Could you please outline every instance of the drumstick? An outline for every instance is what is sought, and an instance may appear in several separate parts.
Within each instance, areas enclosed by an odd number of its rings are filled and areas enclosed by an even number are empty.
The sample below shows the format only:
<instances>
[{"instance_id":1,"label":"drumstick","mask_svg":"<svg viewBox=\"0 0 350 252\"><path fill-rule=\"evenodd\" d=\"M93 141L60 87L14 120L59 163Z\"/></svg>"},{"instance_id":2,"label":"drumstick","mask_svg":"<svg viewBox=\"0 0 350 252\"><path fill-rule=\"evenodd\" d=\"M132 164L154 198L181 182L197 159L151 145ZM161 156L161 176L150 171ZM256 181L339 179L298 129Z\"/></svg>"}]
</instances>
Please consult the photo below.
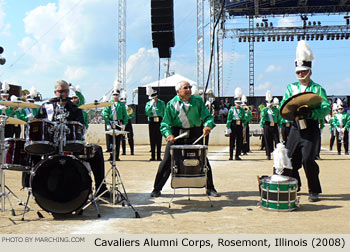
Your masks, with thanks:
<instances>
[{"instance_id":1,"label":"drumstick","mask_svg":"<svg viewBox=\"0 0 350 252\"><path fill-rule=\"evenodd\" d=\"M180 138L182 138L188 135L189 132L187 131L175 137L174 140L176 140Z\"/></svg>"},{"instance_id":2,"label":"drumstick","mask_svg":"<svg viewBox=\"0 0 350 252\"><path fill-rule=\"evenodd\" d=\"M204 134L202 134L196 141L192 143L194 145L195 144L204 137Z\"/></svg>"}]
</instances>

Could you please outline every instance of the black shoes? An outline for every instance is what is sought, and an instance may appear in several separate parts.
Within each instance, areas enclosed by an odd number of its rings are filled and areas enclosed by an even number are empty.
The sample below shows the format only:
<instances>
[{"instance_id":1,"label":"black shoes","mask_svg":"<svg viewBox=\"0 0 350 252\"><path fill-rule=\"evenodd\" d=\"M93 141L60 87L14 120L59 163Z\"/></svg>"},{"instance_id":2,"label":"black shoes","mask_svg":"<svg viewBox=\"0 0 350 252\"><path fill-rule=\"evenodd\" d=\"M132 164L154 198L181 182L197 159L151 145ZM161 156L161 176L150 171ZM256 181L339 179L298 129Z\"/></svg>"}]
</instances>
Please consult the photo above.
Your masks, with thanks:
<instances>
[{"instance_id":1,"label":"black shoes","mask_svg":"<svg viewBox=\"0 0 350 252\"><path fill-rule=\"evenodd\" d=\"M150 196L153 197L160 197L161 195L161 191L155 190L153 190Z\"/></svg>"},{"instance_id":2,"label":"black shoes","mask_svg":"<svg viewBox=\"0 0 350 252\"><path fill-rule=\"evenodd\" d=\"M209 196L216 197L220 197L220 194L218 193L217 192L215 189L207 189L206 194Z\"/></svg>"},{"instance_id":3,"label":"black shoes","mask_svg":"<svg viewBox=\"0 0 350 252\"><path fill-rule=\"evenodd\" d=\"M235 160L243 160L238 156L237 157L236 155Z\"/></svg>"},{"instance_id":4,"label":"black shoes","mask_svg":"<svg viewBox=\"0 0 350 252\"><path fill-rule=\"evenodd\" d=\"M162 159L161 158L157 158L157 161L162 161Z\"/></svg>"},{"instance_id":5,"label":"black shoes","mask_svg":"<svg viewBox=\"0 0 350 252\"><path fill-rule=\"evenodd\" d=\"M319 193L310 193L308 199L309 202L315 202L320 201L318 194Z\"/></svg>"},{"instance_id":6,"label":"black shoes","mask_svg":"<svg viewBox=\"0 0 350 252\"><path fill-rule=\"evenodd\" d=\"M233 157L230 157L229 160L233 160Z\"/></svg>"},{"instance_id":7,"label":"black shoes","mask_svg":"<svg viewBox=\"0 0 350 252\"><path fill-rule=\"evenodd\" d=\"M149 161L156 161L156 159L154 158L150 158Z\"/></svg>"}]
</instances>

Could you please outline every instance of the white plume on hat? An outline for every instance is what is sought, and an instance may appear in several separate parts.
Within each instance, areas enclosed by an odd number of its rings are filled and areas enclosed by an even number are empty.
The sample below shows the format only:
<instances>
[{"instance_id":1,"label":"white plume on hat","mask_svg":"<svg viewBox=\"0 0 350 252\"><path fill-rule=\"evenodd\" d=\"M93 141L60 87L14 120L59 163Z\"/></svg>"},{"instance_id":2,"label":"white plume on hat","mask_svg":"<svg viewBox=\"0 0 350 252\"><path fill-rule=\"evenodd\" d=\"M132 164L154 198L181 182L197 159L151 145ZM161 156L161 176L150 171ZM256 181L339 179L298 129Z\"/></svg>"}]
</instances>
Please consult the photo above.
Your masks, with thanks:
<instances>
[{"instance_id":1,"label":"white plume on hat","mask_svg":"<svg viewBox=\"0 0 350 252\"><path fill-rule=\"evenodd\" d=\"M192 92L192 95L199 95L199 90L197 85L193 85L192 87L192 91L191 89Z\"/></svg>"},{"instance_id":2,"label":"white plume on hat","mask_svg":"<svg viewBox=\"0 0 350 252\"><path fill-rule=\"evenodd\" d=\"M273 98L273 103L274 105L278 105L279 103L279 99L276 97Z\"/></svg>"},{"instance_id":3,"label":"white plume on hat","mask_svg":"<svg viewBox=\"0 0 350 252\"><path fill-rule=\"evenodd\" d=\"M153 98L151 97L155 94L157 94L157 91L152 88L152 86L148 85L146 88L146 95L148 95L150 100L151 99Z\"/></svg>"},{"instance_id":4,"label":"white plume on hat","mask_svg":"<svg viewBox=\"0 0 350 252\"><path fill-rule=\"evenodd\" d=\"M236 87L234 92L235 94L235 101L233 102L242 102L242 97L243 93L241 88L240 87Z\"/></svg>"},{"instance_id":5,"label":"white plume on hat","mask_svg":"<svg viewBox=\"0 0 350 252\"><path fill-rule=\"evenodd\" d=\"M280 175L281 174L282 174L284 168L292 169L291 160L288 156L288 150L286 149L284 144L280 143L278 143L275 150L273 151L274 163L274 168L276 169L276 173Z\"/></svg>"},{"instance_id":6,"label":"white plume on hat","mask_svg":"<svg viewBox=\"0 0 350 252\"><path fill-rule=\"evenodd\" d=\"M242 103L245 105L247 102L247 97L244 95L242 95Z\"/></svg>"},{"instance_id":7,"label":"white plume on hat","mask_svg":"<svg viewBox=\"0 0 350 252\"><path fill-rule=\"evenodd\" d=\"M339 108L343 108L343 103L341 99L339 98L338 97L336 102L338 110Z\"/></svg>"},{"instance_id":8,"label":"white plume on hat","mask_svg":"<svg viewBox=\"0 0 350 252\"><path fill-rule=\"evenodd\" d=\"M126 90L122 90L120 94L120 98L122 99L126 99L127 98L127 94Z\"/></svg>"},{"instance_id":9,"label":"white plume on hat","mask_svg":"<svg viewBox=\"0 0 350 252\"><path fill-rule=\"evenodd\" d=\"M35 87L31 87L29 94L32 98L36 97L38 93Z\"/></svg>"},{"instance_id":10,"label":"white plume on hat","mask_svg":"<svg viewBox=\"0 0 350 252\"><path fill-rule=\"evenodd\" d=\"M271 103L271 102L273 98L270 90L267 90L266 95L265 97L267 102L270 103Z\"/></svg>"},{"instance_id":11,"label":"white plume on hat","mask_svg":"<svg viewBox=\"0 0 350 252\"><path fill-rule=\"evenodd\" d=\"M8 83L5 81L2 83L2 88L1 86L2 92L8 92L10 88Z\"/></svg>"},{"instance_id":12,"label":"white plume on hat","mask_svg":"<svg viewBox=\"0 0 350 252\"><path fill-rule=\"evenodd\" d=\"M311 50L311 49L308 44L305 40L301 40L300 42L299 40L296 50L296 57L295 61L296 69L294 70L299 71L311 69L311 63L314 59L314 55ZM310 62L310 66L304 65L305 62Z\"/></svg>"},{"instance_id":13,"label":"white plume on hat","mask_svg":"<svg viewBox=\"0 0 350 252\"><path fill-rule=\"evenodd\" d=\"M14 95L12 95L10 99L13 103L14 102L18 101L18 97Z\"/></svg>"}]
</instances>

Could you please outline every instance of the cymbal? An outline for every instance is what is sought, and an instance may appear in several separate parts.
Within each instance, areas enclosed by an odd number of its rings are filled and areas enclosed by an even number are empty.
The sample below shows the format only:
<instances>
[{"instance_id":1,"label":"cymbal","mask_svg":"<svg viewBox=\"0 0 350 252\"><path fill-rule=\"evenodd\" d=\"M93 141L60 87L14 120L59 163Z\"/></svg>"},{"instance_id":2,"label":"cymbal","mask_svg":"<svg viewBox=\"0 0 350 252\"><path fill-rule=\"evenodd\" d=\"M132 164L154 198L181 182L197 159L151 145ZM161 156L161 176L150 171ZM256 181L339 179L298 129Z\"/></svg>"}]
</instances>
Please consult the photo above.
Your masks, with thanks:
<instances>
[{"instance_id":1,"label":"cymbal","mask_svg":"<svg viewBox=\"0 0 350 252\"><path fill-rule=\"evenodd\" d=\"M33 103L18 101L0 101L0 105L2 105L10 107L14 107L31 108L40 108L40 105Z\"/></svg>"},{"instance_id":2,"label":"cymbal","mask_svg":"<svg viewBox=\"0 0 350 252\"><path fill-rule=\"evenodd\" d=\"M127 131L115 130L115 134L117 135L130 133ZM104 133L109 135L113 135L113 130L108 130L110 131L104 131Z\"/></svg>"},{"instance_id":3,"label":"cymbal","mask_svg":"<svg viewBox=\"0 0 350 252\"><path fill-rule=\"evenodd\" d=\"M310 108L313 109L319 107L322 102L322 96L321 98L318 94L311 92L303 92L305 93L300 93L292 96L286 100L286 101L282 106L280 110L280 113L283 118L287 120L294 120L295 118L295 113L297 109L301 106L306 105Z\"/></svg>"},{"instance_id":4,"label":"cymbal","mask_svg":"<svg viewBox=\"0 0 350 252\"><path fill-rule=\"evenodd\" d=\"M7 117L7 116L0 115L0 119L1 121L6 119L6 124L28 124L24 121L16 118L11 117Z\"/></svg>"},{"instance_id":5,"label":"cymbal","mask_svg":"<svg viewBox=\"0 0 350 252\"><path fill-rule=\"evenodd\" d=\"M79 106L78 108L81 109L87 109L96 108L107 107L113 105L113 102L102 102L94 101L93 103L85 104Z\"/></svg>"}]
</instances>

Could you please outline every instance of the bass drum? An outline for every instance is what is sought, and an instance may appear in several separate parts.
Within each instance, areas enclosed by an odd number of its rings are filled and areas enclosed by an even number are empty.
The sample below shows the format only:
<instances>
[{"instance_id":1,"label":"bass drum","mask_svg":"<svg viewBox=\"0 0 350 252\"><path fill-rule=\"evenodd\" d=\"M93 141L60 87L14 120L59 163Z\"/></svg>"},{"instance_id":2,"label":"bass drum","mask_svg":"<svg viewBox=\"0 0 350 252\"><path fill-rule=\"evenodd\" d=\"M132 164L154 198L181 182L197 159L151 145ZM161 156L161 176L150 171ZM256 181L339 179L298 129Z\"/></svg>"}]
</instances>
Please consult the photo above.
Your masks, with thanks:
<instances>
[{"instance_id":1,"label":"bass drum","mask_svg":"<svg viewBox=\"0 0 350 252\"><path fill-rule=\"evenodd\" d=\"M92 182L89 171L83 163L76 158L71 156L65 156L57 155L55 156L51 156L46 159L41 161L35 166L34 171L31 175L30 180L30 185L37 204L47 212L59 214L66 214L73 213L82 208L85 202L86 203L91 192Z\"/></svg>"}]
</instances>

